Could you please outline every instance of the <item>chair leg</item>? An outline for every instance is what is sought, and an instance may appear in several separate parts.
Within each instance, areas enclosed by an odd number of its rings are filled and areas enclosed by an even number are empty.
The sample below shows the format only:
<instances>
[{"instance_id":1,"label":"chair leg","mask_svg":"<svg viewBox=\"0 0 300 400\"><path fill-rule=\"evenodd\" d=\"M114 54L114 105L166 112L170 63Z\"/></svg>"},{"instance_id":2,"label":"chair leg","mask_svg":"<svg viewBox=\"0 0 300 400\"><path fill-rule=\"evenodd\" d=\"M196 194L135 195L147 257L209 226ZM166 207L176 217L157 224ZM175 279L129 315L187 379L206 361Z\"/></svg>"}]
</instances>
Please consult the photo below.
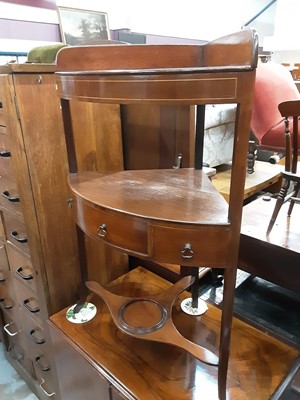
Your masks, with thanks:
<instances>
[{"instance_id":1,"label":"chair leg","mask_svg":"<svg viewBox=\"0 0 300 400\"><path fill-rule=\"evenodd\" d=\"M266 234L269 235L274 225L280 210L284 202L288 190L290 185L290 182L287 178L280 190L274 209L271 219L268 226Z\"/></svg>"},{"instance_id":2,"label":"chair leg","mask_svg":"<svg viewBox=\"0 0 300 400\"><path fill-rule=\"evenodd\" d=\"M226 400L226 389L228 366L230 346L231 330L232 321L233 315L233 307L235 287L237 268L229 268L224 270L224 289L223 294L222 317L221 325L220 342L219 360L218 377L218 392L220 400Z\"/></svg>"},{"instance_id":3,"label":"chair leg","mask_svg":"<svg viewBox=\"0 0 300 400\"><path fill-rule=\"evenodd\" d=\"M256 142L251 140L252 141L249 141L248 151L247 164L247 172L248 174L252 174L254 172L255 158Z\"/></svg>"},{"instance_id":4,"label":"chair leg","mask_svg":"<svg viewBox=\"0 0 300 400\"><path fill-rule=\"evenodd\" d=\"M288 216L292 216L291 215L295 202L295 200L291 199L288 211ZM300 183L297 183L295 186L294 193L294 197L298 197L298 196L300 189Z\"/></svg>"}]
</instances>

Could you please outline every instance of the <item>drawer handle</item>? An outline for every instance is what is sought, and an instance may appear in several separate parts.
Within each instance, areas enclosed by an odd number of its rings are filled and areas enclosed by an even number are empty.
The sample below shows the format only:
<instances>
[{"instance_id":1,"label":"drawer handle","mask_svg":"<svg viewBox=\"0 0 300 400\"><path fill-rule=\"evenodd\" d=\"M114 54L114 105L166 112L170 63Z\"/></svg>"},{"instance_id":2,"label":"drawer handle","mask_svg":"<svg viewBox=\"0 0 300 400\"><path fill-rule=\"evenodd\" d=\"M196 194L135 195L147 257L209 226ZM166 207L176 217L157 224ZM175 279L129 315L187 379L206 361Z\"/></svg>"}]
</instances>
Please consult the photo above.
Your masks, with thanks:
<instances>
[{"instance_id":1,"label":"drawer handle","mask_svg":"<svg viewBox=\"0 0 300 400\"><path fill-rule=\"evenodd\" d=\"M43 383L44 385L45 381L42 377L42 380L40 384L39 385L41 389L45 394L47 397L51 397L56 394L55 392L49 393L43 388Z\"/></svg>"},{"instance_id":2,"label":"drawer handle","mask_svg":"<svg viewBox=\"0 0 300 400\"><path fill-rule=\"evenodd\" d=\"M29 334L30 334L30 336L34 341L35 343L40 345L41 344L45 343L45 339L41 337L42 338L39 338L35 330L33 330L35 329L31 330Z\"/></svg>"},{"instance_id":3,"label":"drawer handle","mask_svg":"<svg viewBox=\"0 0 300 400\"><path fill-rule=\"evenodd\" d=\"M20 202L20 197L18 196L11 196L8 190L6 190L2 192L2 195L3 197L11 202Z\"/></svg>"},{"instance_id":4,"label":"drawer handle","mask_svg":"<svg viewBox=\"0 0 300 400\"><path fill-rule=\"evenodd\" d=\"M21 278L25 280L29 280L33 279L33 275L29 273L30 274L26 275L22 272L23 270L23 268L22 267L18 267L16 270L16 272Z\"/></svg>"},{"instance_id":5,"label":"drawer handle","mask_svg":"<svg viewBox=\"0 0 300 400\"><path fill-rule=\"evenodd\" d=\"M49 364L43 365L41 362L41 356L37 356L35 359L35 361L38 366L41 370L45 372L50 370L50 368Z\"/></svg>"},{"instance_id":6,"label":"drawer handle","mask_svg":"<svg viewBox=\"0 0 300 400\"><path fill-rule=\"evenodd\" d=\"M3 328L8 335L12 337L17 335L20 331L12 332L10 332L8 328L10 325L11 324L5 324L7 325L3 326Z\"/></svg>"},{"instance_id":7,"label":"drawer handle","mask_svg":"<svg viewBox=\"0 0 300 400\"><path fill-rule=\"evenodd\" d=\"M9 309L13 308L13 304L11 303L7 303L7 299L3 298L1 298L0 301L1 304L3 305L4 309Z\"/></svg>"},{"instance_id":8,"label":"drawer handle","mask_svg":"<svg viewBox=\"0 0 300 400\"><path fill-rule=\"evenodd\" d=\"M107 233L106 228L106 224L103 224L99 226L97 230L97 232L98 236L103 237L105 237Z\"/></svg>"},{"instance_id":9,"label":"drawer handle","mask_svg":"<svg viewBox=\"0 0 300 400\"><path fill-rule=\"evenodd\" d=\"M32 313L36 313L40 311L40 309L38 305L34 307L31 307L29 304L31 300L30 299L26 299L23 301L23 305Z\"/></svg>"},{"instance_id":10,"label":"drawer handle","mask_svg":"<svg viewBox=\"0 0 300 400\"><path fill-rule=\"evenodd\" d=\"M0 151L0 156L3 157L11 157L11 152L7 150L2 150L4 151Z\"/></svg>"},{"instance_id":11,"label":"drawer handle","mask_svg":"<svg viewBox=\"0 0 300 400\"><path fill-rule=\"evenodd\" d=\"M19 235L17 231L15 231L11 232L11 234L12 238L16 240L17 242L22 243L27 243L28 241L27 237L25 236L18 237L20 236Z\"/></svg>"},{"instance_id":12,"label":"drawer handle","mask_svg":"<svg viewBox=\"0 0 300 400\"><path fill-rule=\"evenodd\" d=\"M191 244L190 243L186 243L184 246L184 248L181 252L181 254L182 258L186 259L190 259L193 258L194 253L191 247Z\"/></svg>"}]
</instances>

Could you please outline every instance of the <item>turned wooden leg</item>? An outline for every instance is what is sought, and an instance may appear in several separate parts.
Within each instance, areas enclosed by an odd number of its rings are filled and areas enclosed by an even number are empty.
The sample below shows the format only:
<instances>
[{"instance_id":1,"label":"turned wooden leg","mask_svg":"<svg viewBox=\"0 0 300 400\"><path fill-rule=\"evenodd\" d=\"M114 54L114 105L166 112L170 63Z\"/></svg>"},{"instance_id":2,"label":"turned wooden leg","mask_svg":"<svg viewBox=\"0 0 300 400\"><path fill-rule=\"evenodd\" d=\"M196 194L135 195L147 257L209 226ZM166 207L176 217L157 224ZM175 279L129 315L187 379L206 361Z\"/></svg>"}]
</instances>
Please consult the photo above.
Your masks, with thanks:
<instances>
[{"instance_id":1,"label":"turned wooden leg","mask_svg":"<svg viewBox=\"0 0 300 400\"><path fill-rule=\"evenodd\" d=\"M280 210L284 202L288 190L290 185L290 181L287 179L285 179L285 181L283 185L280 190L274 209L271 219L268 226L266 234L269 235L274 225Z\"/></svg>"},{"instance_id":2,"label":"turned wooden leg","mask_svg":"<svg viewBox=\"0 0 300 400\"><path fill-rule=\"evenodd\" d=\"M295 202L295 200L291 199L288 211L288 216L292 216L291 215ZM294 197L298 197L298 196L300 189L300 183L297 183L295 187L294 193Z\"/></svg>"},{"instance_id":3,"label":"turned wooden leg","mask_svg":"<svg viewBox=\"0 0 300 400\"><path fill-rule=\"evenodd\" d=\"M249 141L248 153L247 162L247 172L248 174L252 174L254 171L255 158L255 154L256 146L255 141Z\"/></svg>"},{"instance_id":4,"label":"turned wooden leg","mask_svg":"<svg viewBox=\"0 0 300 400\"><path fill-rule=\"evenodd\" d=\"M224 270L224 289L223 294L222 317L221 325L220 344L219 356L218 379L218 392L220 400L226 400L226 389L228 366L230 347L231 330L233 314L233 307L235 287L236 277L237 268L229 268Z\"/></svg>"}]
</instances>

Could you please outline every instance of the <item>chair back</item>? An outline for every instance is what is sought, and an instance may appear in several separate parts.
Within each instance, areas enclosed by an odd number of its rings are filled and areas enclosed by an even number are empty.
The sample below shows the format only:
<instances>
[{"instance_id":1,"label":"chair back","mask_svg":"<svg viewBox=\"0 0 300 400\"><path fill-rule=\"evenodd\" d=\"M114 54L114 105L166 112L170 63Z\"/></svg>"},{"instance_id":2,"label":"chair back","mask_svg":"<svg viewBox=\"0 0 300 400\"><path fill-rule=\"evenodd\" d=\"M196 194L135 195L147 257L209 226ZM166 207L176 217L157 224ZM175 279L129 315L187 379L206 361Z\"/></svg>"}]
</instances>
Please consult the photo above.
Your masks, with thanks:
<instances>
[{"instance_id":1,"label":"chair back","mask_svg":"<svg viewBox=\"0 0 300 400\"><path fill-rule=\"evenodd\" d=\"M299 133L298 123L300 115L300 100L293 100L289 101L286 101L279 104L278 109L285 122L285 133L286 149L285 153L286 157L285 167L286 171L294 173L298 172L297 171L297 167L299 148L299 136L298 131ZM292 126L290 129L290 121L289 117L293 118L292 119ZM290 134L292 129L292 135Z\"/></svg>"},{"instance_id":2,"label":"chair back","mask_svg":"<svg viewBox=\"0 0 300 400\"><path fill-rule=\"evenodd\" d=\"M267 63L262 63L257 66L254 94L252 115L251 122L251 129L254 135L257 138L259 146L264 144L264 137L273 129L281 124L283 128L278 130L284 132L284 119L278 109L278 104L289 100L300 99L300 95L298 90L289 70L282 65L271 62ZM279 148L279 140L275 140L273 148Z\"/></svg>"}]
</instances>

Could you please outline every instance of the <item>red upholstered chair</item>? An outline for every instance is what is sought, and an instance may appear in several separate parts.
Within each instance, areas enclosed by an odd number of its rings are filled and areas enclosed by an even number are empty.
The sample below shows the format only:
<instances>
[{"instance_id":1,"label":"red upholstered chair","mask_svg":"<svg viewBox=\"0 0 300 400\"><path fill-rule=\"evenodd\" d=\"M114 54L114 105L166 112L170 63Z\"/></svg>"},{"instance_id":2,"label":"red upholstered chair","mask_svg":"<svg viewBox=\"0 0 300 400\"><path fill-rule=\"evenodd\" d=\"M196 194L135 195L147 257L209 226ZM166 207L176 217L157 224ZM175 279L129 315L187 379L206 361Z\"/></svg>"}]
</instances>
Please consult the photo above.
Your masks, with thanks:
<instances>
[{"instance_id":1,"label":"red upholstered chair","mask_svg":"<svg viewBox=\"0 0 300 400\"><path fill-rule=\"evenodd\" d=\"M275 151L284 153L285 149L285 141L284 132L285 130L284 119L278 109L278 105L283 102L289 100L295 100L300 99L300 94L292 77L288 69L280 64L270 62L268 63L262 63L258 65L257 69L254 94L252 114L251 125L251 137L255 142L257 148ZM251 166L248 165L248 172L251 172ZM292 131L292 119L290 122L290 128ZM255 158L250 156L251 160Z\"/></svg>"}]
</instances>

